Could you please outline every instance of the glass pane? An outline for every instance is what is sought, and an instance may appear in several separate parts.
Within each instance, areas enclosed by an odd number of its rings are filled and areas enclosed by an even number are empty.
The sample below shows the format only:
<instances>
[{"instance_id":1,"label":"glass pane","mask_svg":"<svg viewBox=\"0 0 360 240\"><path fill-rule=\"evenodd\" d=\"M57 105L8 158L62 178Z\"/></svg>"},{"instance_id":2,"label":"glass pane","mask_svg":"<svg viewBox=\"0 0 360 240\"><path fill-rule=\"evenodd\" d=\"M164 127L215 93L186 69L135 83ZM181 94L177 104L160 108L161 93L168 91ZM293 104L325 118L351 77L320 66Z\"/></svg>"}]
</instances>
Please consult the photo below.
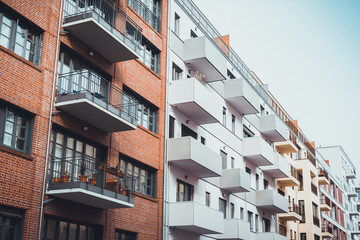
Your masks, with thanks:
<instances>
[{"instance_id":1,"label":"glass pane","mask_svg":"<svg viewBox=\"0 0 360 240\"><path fill-rule=\"evenodd\" d=\"M12 111L8 110L6 114L6 119L7 121L14 122L15 120L15 115Z\"/></svg>"},{"instance_id":2,"label":"glass pane","mask_svg":"<svg viewBox=\"0 0 360 240\"><path fill-rule=\"evenodd\" d=\"M18 25L17 28L15 39L15 45L14 52L19 55L21 56L23 55L24 43L26 31L25 29L22 29L22 27Z\"/></svg>"},{"instance_id":3,"label":"glass pane","mask_svg":"<svg viewBox=\"0 0 360 240\"><path fill-rule=\"evenodd\" d=\"M69 240L76 240L77 225L72 223L70 223L69 232Z\"/></svg>"},{"instance_id":4,"label":"glass pane","mask_svg":"<svg viewBox=\"0 0 360 240\"><path fill-rule=\"evenodd\" d=\"M63 143L64 135L60 133L57 133L56 136L56 143L58 143L62 145Z\"/></svg>"},{"instance_id":5,"label":"glass pane","mask_svg":"<svg viewBox=\"0 0 360 240\"><path fill-rule=\"evenodd\" d=\"M24 126L26 126L26 119L20 116L18 116L17 119L17 125Z\"/></svg>"},{"instance_id":6,"label":"glass pane","mask_svg":"<svg viewBox=\"0 0 360 240\"><path fill-rule=\"evenodd\" d=\"M47 222L47 232L46 237L51 239L55 238L56 230L56 220L52 219L48 219Z\"/></svg>"},{"instance_id":7,"label":"glass pane","mask_svg":"<svg viewBox=\"0 0 360 240\"><path fill-rule=\"evenodd\" d=\"M13 137L12 135L5 133L4 135L3 144L9 146L11 146L12 141Z\"/></svg>"},{"instance_id":8,"label":"glass pane","mask_svg":"<svg viewBox=\"0 0 360 240\"><path fill-rule=\"evenodd\" d=\"M91 157L95 157L94 154L94 147L90 145L86 144L85 149L85 153L86 155Z\"/></svg>"},{"instance_id":9,"label":"glass pane","mask_svg":"<svg viewBox=\"0 0 360 240\"><path fill-rule=\"evenodd\" d=\"M12 23L10 19L5 16L3 16L3 19L1 28L0 41L0 45L5 46L3 47L9 48L9 43L11 28Z\"/></svg>"},{"instance_id":10,"label":"glass pane","mask_svg":"<svg viewBox=\"0 0 360 240\"><path fill-rule=\"evenodd\" d=\"M76 151L82 153L83 151L83 142L79 141L77 141L76 144Z\"/></svg>"},{"instance_id":11,"label":"glass pane","mask_svg":"<svg viewBox=\"0 0 360 240\"><path fill-rule=\"evenodd\" d=\"M67 233L68 223L66 222L60 221L60 227L58 240L67 240Z\"/></svg>"},{"instance_id":12,"label":"glass pane","mask_svg":"<svg viewBox=\"0 0 360 240\"><path fill-rule=\"evenodd\" d=\"M12 122L6 121L5 124L5 132L11 134L13 133L14 125Z\"/></svg>"},{"instance_id":13,"label":"glass pane","mask_svg":"<svg viewBox=\"0 0 360 240\"><path fill-rule=\"evenodd\" d=\"M86 240L86 226L80 225L79 240Z\"/></svg>"},{"instance_id":14,"label":"glass pane","mask_svg":"<svg viewBox=\"0 0 360 240\"><path fill-rule=\"evenodd\" d=\"M72 149L74 148L74 138L68 137L67 138L67 148Z\"/></svg>"},{"instance_id":15,"label":"glass pane","mask_svg":"<svg viewBox=\"0 0 360 240\"><path fill-rule=\"evenodd\" d=\"M24 150L25 146L25 140L17 138L16 140L15 147L16 148L20 150Z\"/></svg>"},{"instance_id":16,"label":"glass pane","mask_svg":"<svg viewBox=\"0 0 360 240\"><path fill-rule=\"evenodd\" d=\"M17 129L17 131L16 136L21 138L25 138L26 128L18 126Z\"/></svg>"}]
</instances>

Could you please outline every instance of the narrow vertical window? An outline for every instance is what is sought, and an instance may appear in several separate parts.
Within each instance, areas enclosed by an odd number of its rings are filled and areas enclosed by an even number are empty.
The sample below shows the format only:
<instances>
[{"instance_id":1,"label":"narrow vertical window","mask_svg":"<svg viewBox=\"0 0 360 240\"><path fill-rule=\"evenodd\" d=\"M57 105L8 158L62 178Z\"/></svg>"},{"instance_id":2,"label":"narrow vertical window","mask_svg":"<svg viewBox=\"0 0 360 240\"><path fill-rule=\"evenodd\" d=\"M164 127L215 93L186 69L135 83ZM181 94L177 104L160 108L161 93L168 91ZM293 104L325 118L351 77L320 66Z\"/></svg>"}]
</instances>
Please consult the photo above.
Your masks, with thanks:
<instances>
[{"instance_id":1,"label":"narrow vertical window","mask_svg":"<svg viewBox=\"0 0 360 240\"><path fill-rule=\"evenodd\" d=\"M234 157L231 157L231 167L232 169L235 168L235 161Z\"/></svg>"},{"instance_id":2,"label":"narrow vertical window","mask_svg":"<svg viewBox=\"0 0 360 240\"><path fill-rule=\"evenodd\" d=\"M227 169L227 154L224 152L220 150L220 154L222 159L222 169Z\"/></svg>"},{"instance_id":3,"label":"narrow vertical window","mask_svg":"<svg viewBox=\"0 0 360 240\"><path fill-rule=\"evenodd\" d=\"M244 208L242 207L240 207L240 219L243 220L244 220Z\"/></svg>"},{"instance_id":4,"label":"narrow vertical window","mask_svg":"<svg viewBox=\"0 0 360 240\"><path fill-rule=\"evenodd\" d=\"M169 116L169 138L174 138L175 124L175 118L171 116Z\"/></svg>"},{"instance_id":5,"label":"narrow vertical window","mask_svg":"<svg viewBox=\"0 0 360 240\"><path fill-rule=\"evenodd\" d=\"M259 218L258 214L255 214L255 231L258 232L259 230L259 226L258 222Z\"/></svg>"},{"instance_id":6,"label":"narrow vertical window","mask_svg":"<svg viewBox=\"0 0 360 240\"><path fill-rule=\"evenodd\" d=\"M175 14L174 30L174 33L178 36L179 36L180 26L180 16L176 13Z\"/></svg>"},{"instance_id":7,"label":"narrow vertical window","mask_svg":"<svg viewBox=\"0 0 360 240\"><path fill-rule=\"evenodd\" d=\"M252 231L253 233L254 229L253 214L251 211L248 211L248 221L250 224L250 231Z\"/></svg>"},{"instance_id":8,"label":"narrow vertical window","mask_svg":"<svg viewBox=\"0 0 360 240\"><path fill-rule=\"evenodd\" d=\"M223 199L219 198L219 211L223 213L224 218L226 218L226 207L227 201Z\"/></svg>"},{"instance_id":9,"label":"narrow vertical window","mask_svg":"<svg viewBox=\"0 0 360 240\"><path fill-rule=\"evenodd\" d=\"M231 218L234 218L235 216L235 207L234 203L230 203L230 206Z\"/></svg>"},{"instance_id":10,"label":"narrow vertical window","mask_svg":"<svg viewBox=\"0 0 360 240\"><path fill-rule=\"evenodd\" d=\"M260 175L256 174L256 190L259 190L259 176Z\"/></svg>"},{"instance_id":11,"label":"narrow vertical window","mask_svg":"<svg viewBox=\"0 0 360 240\"><path fill-rule=\"evenodd\" d=\"M206 143L206 139L203 137L201 137L201 142L204 146Z\"/></svg>"},{"instance_id":12,"label":"narrow vertical window","mask_svg":"<svg viewBox=\"0 0 360 240\"><path fill-rule=\"evenodd\" d=\"M210 192L206 192L205 195L206 197L205 202L206 206L210 207L210 195L211 197Z\"/></svg>"},{"instance_id":13,"label":"narrow vertical window","mask_svg":"<svg viewBox=\"0 0 360 240\"><path fill-rule=\"evenodd\" d=\"M173 62L172 73L172 78L173 80L177 80L182 79L182 74L183 70L174 63Z\"/></svg>"},{"instance_id":14,"label":"narrow vertical window","mask_svg":"<svg viewBox=\"0 0 360 240\"><path fill-rule=\"evenodd\" d=\"M223 125L226 126L226 112L227 110L224 106L223 108Z\"/></svg>"},{"instance_id":15,"label":"narrow vertical window","mask_svg":"<svg viewBox=\"0 0 360 240\"><path fill-rule=\"evenodd\" d=\"M236 119L234 115L232 115L232 132L235 133L235 125Z\"/></svg>"}]
</instances>

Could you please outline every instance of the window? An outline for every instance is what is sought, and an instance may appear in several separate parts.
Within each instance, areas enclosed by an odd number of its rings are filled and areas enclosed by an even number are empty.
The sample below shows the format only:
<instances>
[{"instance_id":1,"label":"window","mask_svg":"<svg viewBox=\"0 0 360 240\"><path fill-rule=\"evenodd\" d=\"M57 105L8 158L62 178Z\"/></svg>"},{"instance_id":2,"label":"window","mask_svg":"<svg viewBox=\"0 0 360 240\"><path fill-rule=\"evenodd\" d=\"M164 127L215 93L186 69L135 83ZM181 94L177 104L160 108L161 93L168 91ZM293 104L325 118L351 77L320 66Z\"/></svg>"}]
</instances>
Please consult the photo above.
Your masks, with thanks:
<instances>
[{"instance_id":1,"label":"window","mask_svg":"<svg viewBox=\"0 0 360 240\"><path fill-rule=\"evenodd\" d=\"M210 204L210 201L211 197L210 192L206 192L205 195L206 197L205 202L206 206L208 206L209 208Z\"/></svg>"},{"instance_id":2,"label":"window","mask_svg":"<svg viewBox=\"0 0 360 240\"><path fill-rule=\"evenodd\" d=\"M206 145L206 139L203 137L201 137L201 143L204 145Z\"/></svg>"},{"instance_id":3,"label":"window","mask_svg":"<svg viewBox=\"0 0 360 240\"><path fill-rule=\"evenodd\" d=\"M235 133L235 121L236 119L234 115L232 115L232 132Z\"/></svg>"},{"instance_id":4,"label":"window","mask_svg":"<svg viewBox=\"0 0 360 240\"><path fill-rule=\"evenodd\" d=\"M158 130L158 108L154 106L150 103L144 99L137 95L129 89L124 87L122 97L122 105L126 106L130 106L129 109L122 110L125 111L129 111L130 116L134 115L130 113L134 112L132 111L137 111L137 118L137 123L143 127L157 134ZM136 103L137 105L137 110L136 109ZM135 107L130 107L133 106Z\"/></svg>"},{"instance_id":5,"label":"window","mask_svg":"<svg viewBox=\"0 0 360 240\"><path fill-rule=\"evenodd\" d=\"M30 155L31 149L32 130L33 124L33 115L19 108L6 103L0 100L0 145L2 145L24 153Z\"/></svg>"},{"instance_id":6,"label":"window","mask_svg":"<svg viewBox=\"0 0 360 240\"><path fill-rule=\"evenodd\" d=\"M182 125L182 137L189 136L194 137L192 138L197 139L197 133L192 130L183 124Z\"/></svg>"},{"instance_id":7,"label":"window","mask_svg":"<svg viewBox=\"0 0 360 240\"><path fill-rule=\"evenodd\" d=\"M219 211L223 213L224 218L226 218L226 209L227 201L223 199L219 198Z\"/></svg>"},{"instance_id":8,"label":"window","mask_svg":"<svg viewBox=\"0 0 360 240\"><path fill-rule=\"evenodd\" d=\"M38 28L25 19L19 16L10 9L4 5L0 3L0 45L6 48L29 61L39 66L40 62L42 39L42 31Z\"/></svg>"},{"instance_id":9,"label":"window","mask_svg":"<svg viewBox=\"0 0 360 240\"><path fill-rule=\"evenodd\" d=\"M137 235L136 233L122 230L116 229L115 232L115 240L135 240L137 239Z\"/></svg>"},{"instance_id":10,"label":"window","mask_svg":"<svg viewBox=\"0 0 360 240\"><path fill-rule=\"evenodd\" d=\"M243 220L244 220L244 208L242 207L240 207L240 219Z\"/></svg>"},{"instance_id":11,"label":"window","mask_svg":"<svg viewBox=\"0 0 360 240\"><path fill-rule=\"evenodd\" d=\"M226 126L226 112L227 110L224 106L223 108L223 125Z\"/></svg>"},{"instance_id":12,"label":"window","mask_svg":"<svg viewBox=\"0 0 360 240\"><path fill-rule=\"evenodd\" d=\"M258 174L254 175L256 176L256 190L259 190L259 175Z\"/></svg>"},{"instance_id":13,"label":"window","mask_svg":"<svg viewBox=\"0 0 360 240\"><path fill-rule=\"evenodd\" d=\"M251 175L251 169L247 167L246 168L246 172Z\"/></svg>"},{"instance_id":14,"label":"window","mask_svg":"<svg viewBox=\"0 0 360 240\"><path fill-rule=\"evenodd\" d=\"M130 176L134 178L135 182L135 191L148 196L155 197L156 193L156 170L152 168L134 160L122 154L121 153L119 157L119 161L120 171L124 172L128 176Z\"/></svg>"},{"instance_id":15,"label":"window","mask_svg":"<svg viewBox=\"0 0 360 240\"><path fill-rule=\"evenodd\" d=\"M68 239L75 240L85 240L102 239L102 234L101 227L96 226L88 224L81 223L70 221L65 219L61 219L49 216L45 216L45 225L43 233L43 240L64 240Z\"/></svg>"},{"instance_id":16,"label":"window","mask_svg":"<svg viewBox=\"0 0 360 240\"><path fill-rule=\"evenodd\" d=\"M300 240L307 240L306 237L306 233L300 233Z\"/></svg>"},{"instance_id":17,"label":"window","mask_svg":"<svg viewBox=\"0 0 360 240\"><path fill-rule=\"evenodd\" d=\"M176 12L175 14L174 29L174 33L178 36L179 36L180 26L180 17Z\"/></svg>"},{"instance_id":18,"label":"window","mask_svg":"<svg viewBox=\"0 0 360 240\"><path fill-rule=\"evenodd\" d=\"M250 231L252 231L253 233L254 229L253 216L253 213L250 211L248 211L248 221L250 224Z\"/></svg>"},{"instance_id":19,"label":"window","mask_svg":"<svg viewBox=\"0 0 360 240\"><path fill-rule=\"evenodd\" d=\"M182 79L182 74L183 70L174 63L173 62L172 73L172 78L173 80L177 80Z\"/></svg>"},{"instance_id":20,"label":"window","mask_svg":"<svg viewBox=\"0 0 360 240\"><path fill-rule=\"evenodd\" d=\"M222 169L227 169L227 153L224 152L220 150L220 154L222 159Z\"/></svg>"},{"instance_id":21,"label":"window","mask_svg":"<svg viewBox=\"0 0 360 240\"><path fill-rule=\"evenodd\" d=\"M305 223L305 204L304 200L299 200L299 211L300 215L302 218L300 222L303 223Z\"/></svg>"},{"instance_id":22,"label":"window","mask_svg":"<svg viewBox=\"0 0 360 240\"><path fill-rule=\"evenodd\" d=\"M175 118L171 116L169 116L169 138L174 138L175 126Z\"/></svg>"},{"instance_id":23,"label":"window","mask_svg":"<svg viewBox=\"0 0 360 240\"><path fill-rule=\"evenodd\" d=\"M23 221L23 212L16 209L14 209L4 208L0 207L0 239L7 240L13 240L22 239L21 228Z\"/></svg>"},{"instance_id":24,"label":"window","mask_svg":"<svg viewBox=\"0 0 360 240\"><path fill-rule=\"evenodd\" d=\"M142 49L140 53L140 57L139 59L148 67L156 73L159 74L160 68L160 51L151 43L146 39L143 36L142 41Z\"/></svg>"},{"instance_id":25,"label":"window","mask_svg":"<svg viewBox=\"0 0 360 240\"><path fill-rule=\"evenodd\" d=\"M231 218L234 218L235 212L235 207L234 203L230 203L230 210Z\"/></svg>"},{"instance_id":26,"label":"window","mask_svg":"<svg viewBox=\"0 0 360 240\"><path fill-rule=\"evenodd\" d=\"M190 37L193 38L197 38L198 37L196 33L192 30L190 30Z\"/></svg>"},{"instance_id":27,"label":"window","mask_svg":"<svg viewBox=\"0 0 360 240\"><path fill-rule=\"evenodd\" d=\"M332 212L331 210L332 214L332 218L335 220L337 220L337 213L335 204L333 204L332 207Z\"/></svg>"},{"instance_id":28,"label":"window","mask_svg":"<svg viewBox=\"0 0 360 240\"><path fill-rule=\"evenodd\" d=\"M269 185L267 180L265 178L263 182L264 186L264 190L268 189L268 185Z\"/></svg>"},{"instance_id":29,"label":"window","mask_svg":"<svg viewBox=\"0 0 360 240\"><path fill-rule=\"evenodd\" d=\"M260 105L261 115L265 115L265 110L264 106Z\"/></svg>"},{"instance_id":30,"label":"window","mask_svg":"<svg viewBox=\"0 0 360 240\"><path fill-rule=\"evenodd\" d=\"M232 169L235 168L235 161L234 157L231 157L231 167Z\"/></svg>"},{"instance_id":31,"label":"window","mask_svg":"<svg viewBox=\"0 0 360 240\"><path fill-rule=\"evenodd\" d=\"M319 236L315 234L314 235L314 240L320 240L320 236ZM337 236L334 238L337 239Z\"/></svg>"},{"instance_id":32,"label":"window","mask_svg":"<svg viewBox=\"0 0 360 240\"><path fill-rule=\"evenodd\" d=\"M227 75L229 79L235 79L235 77L231 71L227 69Z\"/></svg>"},{"instance_id":33,"label":"window","mask_svg":"<svg viewBox=\"0 0 360 240\"><path fill-rule=\"evenodd\" d=\"M161 13L161 4L160 0L149 0L151 1L145 0L147 1L141 0L128 0L128 5L132 8L147 22L158 32L160 33Z\"/></svg>"},{"instance_id":34,"label":"window","mask_svg":"<svg viewBox=\"0 0 360 240\"><path fill-rule=\"evenodd\" d=\"M258 222L259 218L258 214L255 214L255 231L258 232L259 230Z\"/></svg>"},{"instance_id":35,"label":"window","mask_svg":"<svg viewBox=\"0 0 360 240\"><path fill-rule=\"evenodd\" d=\"M193 186L178 179L177 182L177 200L178 202L183 201L192 201L193 197Z\"/></svg>"},{"instance_id":36,"label":"window","mask_svg":"<svg viewBox=\"0 0 360 240\"><path fill-rule=\"evenodd\" d=\"M255 135L250 129L245 126L243 126L243 137L245 138L249 137L253 137Z\"/></svg>"},{"instance_id":37,"label":"window","mask_svg":"<svg viewBox=\"0 0 360 240\"><path fill-rule=\"evenodd\" d=\"M263 229L264 232L270 232L270 220L263 217L262 221Z\"/></svg>"},{"instance_id":38,"label":"window","mask_svg":"<svg viewBox=\"0 0 360 240\"><path fill-rule=\"evenodd\" d=\"M316 217L318 216L318 212L317 209L318 211L318 206L314 203L312 203L312 208L313 216Z\"/></svg>"}]
</instances>

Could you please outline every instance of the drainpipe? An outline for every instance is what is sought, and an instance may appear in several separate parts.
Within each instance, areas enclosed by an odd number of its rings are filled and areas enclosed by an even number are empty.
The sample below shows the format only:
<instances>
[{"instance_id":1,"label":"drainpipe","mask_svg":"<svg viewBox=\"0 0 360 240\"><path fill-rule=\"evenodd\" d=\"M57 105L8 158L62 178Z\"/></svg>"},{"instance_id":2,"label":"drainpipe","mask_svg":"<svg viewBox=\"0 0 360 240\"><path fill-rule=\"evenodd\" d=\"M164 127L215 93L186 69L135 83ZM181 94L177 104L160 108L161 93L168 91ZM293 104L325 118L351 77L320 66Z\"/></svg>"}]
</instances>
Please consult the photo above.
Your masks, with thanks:
<instances>
[{"instance_id":1,"label":"drainpipe","mask_svg":"<svg viewBox=\"0 0 360 240\"><path fill-rule=\"evenodd\" d=\"M43 214L46 183L47 169L49 159L50 143L51 136L52 114L53 107L54 101L54 97L57 75L57 67L59 51L59 41L61 25L61 22L63 10L64 0L60 0L60 2L58 24L56 39L56 46L54 63L53 76L50 107L49 112L49 114L48 131L46 147L45 163L43 175L43 179L42 194L41 199L39 227L38 228L38 240L41 240L42 224Z\"/></svg>"},{"instance_id":2,"label":"drainpipe","mask_svg":"<svg viewBox=\"0 0 360 240\"><path fill-rule=\"evenodd\" d=\"M163 205L163 239L165 240L169 239L169 230L168 225L169 221L168 210L168 204L169 200L168 187L170 167L167 160L167 141L169 134L168 124L169 118L168 119L169 111L169 103L168 105L169 99L169 89L170 85L168 80L172 78L170 76L171 71L168 69L170 65L169 63L170 57L170 53L171 49L170 48L171 44L170 37L170 19L169 15L171 14L171 0L167 0L168 4L167 9L168 9L167 18L167 46L166 69L166 79L165 113L165 120L164 151L164 165L163 167L164 171L163 198L164 198Z\"/></svg>"}]
</instances>

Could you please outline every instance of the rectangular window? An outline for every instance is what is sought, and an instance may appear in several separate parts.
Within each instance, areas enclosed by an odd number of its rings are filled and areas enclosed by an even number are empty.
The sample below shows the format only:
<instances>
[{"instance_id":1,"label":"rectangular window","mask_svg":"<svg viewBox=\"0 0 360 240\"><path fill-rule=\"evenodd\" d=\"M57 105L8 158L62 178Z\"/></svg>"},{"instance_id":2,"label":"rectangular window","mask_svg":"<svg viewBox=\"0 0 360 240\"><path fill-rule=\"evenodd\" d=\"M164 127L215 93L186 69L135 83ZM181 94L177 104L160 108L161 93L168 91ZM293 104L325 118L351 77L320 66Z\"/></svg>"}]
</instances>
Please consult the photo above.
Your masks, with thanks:
<instances>
[{"instance_id":1,"label":"rectangular window","mask_svg":"<svg viewBox=\"0 0 360 240\"><path fill-rule=\"evenodd\" d=\"M224 152L220 150L220 154L222 159L222 169L227 169L227 153Z\"/></svg>"},{"instance_id":2,"label":"rectangular window","mask_svg":"<svg viewBox=\"0 0 360 240\"><path fill-rule=\"evenodd\" d=\"M183 201L192 201L193 197L193 186L189 184L178 179L177 182L177 200L178 202Z\"/></svg>"},{"instance_id":3,"label":"rectangular window","mask_svg":"<svg viewBox=\"0 0 360 240\"><path fill-rule=\"evenodd\" d=\"M232 132L235 133L235 121L236 119L234 115L232 115Z\"/></svg>"},{"instance_id":4,"label":"rectangular window","mask_svg":"<svg viewBox=\"0 0 360 240\"><path fill-rule=\"evenodd\" d=\"M175 118L171 116L169 116L169 138L174 138L175 128Z\"/></svg>"},{"instance_id":5,"label":"rectangular window","mask_svg":"<svg viewBox=\"0 0 360 240\"><path fill-rule=\"evenodd\" d=\"M267 180L265 178L263 182L264 184L264 190L268 189L268 185L269 185Z\"/></svg>"},{"instance_id":6,"label":"rectangular window","mask_svg":"<svg viewBox=\"0 0 360 240\"><path fill-rule=\"evenodd\" d=\"M319 236L315 234L314 235L314 240L320 240L320 236ZM337 239L337 238L336 237L336 239Z\"/></svg>"},{"instance_id":7,"label":"rectangular window","mask_svg":"<svg viewBox=\"0 0 360 240\"><path fill-rule=\"evenodd\" d=\"M206 139L203 137L201 137L201 143L204 145L206 145Z\"/></svg>"},{"instance_id":8,"label":"rectangular window","mask_svg":"<svg viewBox=\"0 0 360 240\"><path fill-rule=\"evenodd\" d=\"M172 73L172 78L173 80L177 80L182 79L182 74L183 70L174 63L173 62Z\"/></svg>"},{"instance_id":9,"label":"rectangular window","mask_svg":"<svg viewBox=\"0 0 360 240\"><path fill-rule=\"evenodd\" d=\"M240 207L240 219L243 220L244 220L244 208L242 207Z\"/></svg>"},{"instance_id":10,"label":"rectangular window","mask_svg":"<svg viewBox=\"0 0 360 240\"><path fill-rule=\"evenodd\" d=\"M270 232L270 220L263 217L262 221L263 229L264 232Z\"/></svg>"},{"instance_id":11,"label":"rectangular window","mask_svg":"<svg viewBox=\"0 0 360 240\"><path fill-rule=\"evenodd\" d=\"M129 157L119 153L119 165L120 171L126 174L126 176L131 177L135 182L135 191L140 193L151 197L155 197L156 193L156 170L137 161Z\"/></svg>"},{"instance_id":12,"label":"rectangular window","mask_svg":"<svg viewBox=\"0 0 360 240\"><path fill-rule=\"evenodd\" d=\"M299 211L300 215L302 218L300 222L303 223L305 223L305 204L304 200L299 200Z\"/></svg>"},{"instance_id":13,"label":"rectangular window","mask_svg":"<svg viewBox=\"0 0 360 240\"><path fill-rule=\"evenodd\" d=\"M254 231L254 227L253 214L251 211L246 212L248 213L248 221L250 224L250 231L254 232L252 231Z\"/></svg>"},{"instance_id":14,"label":"rectangular window","mask_svg":"<svg viewBox=\"0 0 360 240\"><path fill-rule=\"evenodd\" d=\"M243 126L243 137L245 138L249 137L253 137L255 135L250 129L245 126Z\"/></svg>"},{"instance_id":15,"label":"rectangular window","mask_svg":"<svg viewBox=\"0 0 360 240\"><path fill-rule=\"evenodd\" d=\"M261 115L265 115L265 108L261 105L260 104Z\"/></svg>"},{"instance_id":16,"label":"rectangular window","mask_svg":"<svg viewBox=\"0 0 360 240\"><path fill-rule=\"evenodd\" d=\"M137 111L137 123L143 127L157 134L158 130L158 108L153 105L129 89L125 88L126 89L123 89L122 99L123 103L128 103L128 107L129 105L132 113L132 111ZM132 107L130 106L135 106L137 103L137 109L136 107Z\"/></svg>"},{"instance_id":17,"label":"rectangular window","mask_svg":"<svg viewBox=\"0 0 360 240\"><path fill-rule=\"evenodd\" d=\"M256 176L256 190L259 190L259 175L258 174L254 175Z\"/></svg>"},{"instance_id":18,"label":"rectangular window","mask_svg":"<svg viewBox=\"0 0 360 240\"><path fill-rule=\"evenodd\" d=\"M137 239L137 235L136 233L122 230L116 229L115 232L115 240L135 240Z\"/></svg>"},{"instance_id":19,"label":"rectangular window","mask_svg":"<svg viewBox=\"0 0 360 240\"><path fill-rule=\"evenodd\" d=\"M180 28L180 16L176 13L175 12L174 25L174 33L178 36L179 36Z\"/></svg>"},{"instance_id":20,"label":"rectangular window","mask_svg":"<svg viewBox=\"0 0 360 240\"><path fill-rule=\"evenodd\" d=\"M8 104L0 100L0 145L2 145L24 153L30 155L31 151L32 130L33 126L33 122L34 116L30 113L15 106Z\"/></svg>"},{"instance_id":21,"label":"rectangular window","mask_svg":"<svg viewBox=\"0 0 360 240\"><path fill-rule=\"evenodd\" d=\"M228 79L235 79L235 77L231 71L227 69L227 73Z\"/></svg>"},{"instance_id":22,"label":"rectangular window","mask_svg":"<svg viewBox=\"0 0 360 240\"><path fill-rule=\"evenodd\" d=\"M232 169L235 168L235 161L234 157L231 157L231 167Z\"/></svg>"},{"instance_id":23,"label":"rectangular window","mask_svg":"<svg viewBox=\"0 0 360 240\"><path fill-rule=\"evenodd\" d=\"M159 74L160 68L160 52L153 44L143 37L142 40L142 48L140 54L140 58L139 58L143 63L157 74Z\"/></svg>"},{"instance_id":24,"label":"rectangular window","mask_svg":"<svg viewBox=\"0 0 360 240\"><path fill-rule=\"evenodd\" d=\"M300 240L307 240L306 237L306 233L300 233Z\"/></svg>"},{"instance_id":25,"label":"rectangular window","mask_svg":"<svg viewBox=\"0 0 360 240\"><path fill-rule=\"evenodd\" d=\"M259 218L258 214L255 214L255 231L258 232L259 230L259 223L258 225Z\"/></svg>"},{"instance_id":26,"label":"rectangular window","mask_svg":"<svg viewBox=\"0 0 360 240\"><path fill-rule=\"evenodd\" d=\"M223 125L226 126L226 114L227 110L224 106L223 108Z\"/></svg>"},{"instance_id":27,"label":"rectangular window","mask_svg":"<svg viewBox=\"0 0 360 240\"><path fill-rule=\"evenodd\" d=\"M193 38L197 38L198 37L196 33L192 30L190 30L190 37Z\"/></svg>"},{"instance_id":28,"label":"rectangular window","mask_svg":"<svg viewBox=\"0 0 360 240\"><path fill-rule=\"evenodd\" d=\"M0 45L6 48L29 61L39 66L40 64L40 60L42 44L42 31L27 20L18 15L12 10L3 4L0 4Z\"/></svg>"},{"instance_id":29,"label":"rectangular window","mask_svg":"<svg viewBox=\"0 0 360 240\"><path fill-rule=\"evenodd\" d=\"M230 203L230 210L231 218L234 218L235 214L235 207L234 203Z\"/></svg>"},{"instance_id":30,"label":"rectangular window","mask_svg":"<svg viewBox=\"0 0 360 240\"><path fill-rule=\"evenodd\" d=\"M227 201L223 199L219 198L219 211L223 213L224 218L226 218L226 209Z\"/></svg>"},{"instance_id":31,"label":"rectangular window","mask_svg":"<svg viewBox=\"0 0 360 240\"><path fill-rule=\"evenodd\" d=\"M251 175L251 169L247 167L246 168L246 172Z\"/></svg>"},{"instance_id":32,"label":"rectangular window","mask_svg":"<svg viewBox=\"0 0 360 240\"><path fill-rule=\"evenodd\" d=\"M198 136L197 133L192 130L183 124L182 124L181 128L182 132L182 137L189 136L194 137L192 138L197 139Z\"/></svg>"},{"instance_id":33,"label":"rectangular window","mask_svg":"<svg viewBox=\"0 0 360 240\"><path fill-rule=\"evenodd\" d=\"M23 211L15 209L5 208L1 208L0 206L0 239L9 240L23 239L22 238L22 232L21 230L23 222Z\"/></svg>"},{"instance_id":34,"label":"rectangular window","mask_svg":"<svg viewBox=\"0 0 360 240\"><path fill-rule=\"evenodd\" d=\"M206 206L210 207L210 202L211 196L210 192L206 192L205 194L206 198L205 200Z\"/></svg>"}]
</instances>

